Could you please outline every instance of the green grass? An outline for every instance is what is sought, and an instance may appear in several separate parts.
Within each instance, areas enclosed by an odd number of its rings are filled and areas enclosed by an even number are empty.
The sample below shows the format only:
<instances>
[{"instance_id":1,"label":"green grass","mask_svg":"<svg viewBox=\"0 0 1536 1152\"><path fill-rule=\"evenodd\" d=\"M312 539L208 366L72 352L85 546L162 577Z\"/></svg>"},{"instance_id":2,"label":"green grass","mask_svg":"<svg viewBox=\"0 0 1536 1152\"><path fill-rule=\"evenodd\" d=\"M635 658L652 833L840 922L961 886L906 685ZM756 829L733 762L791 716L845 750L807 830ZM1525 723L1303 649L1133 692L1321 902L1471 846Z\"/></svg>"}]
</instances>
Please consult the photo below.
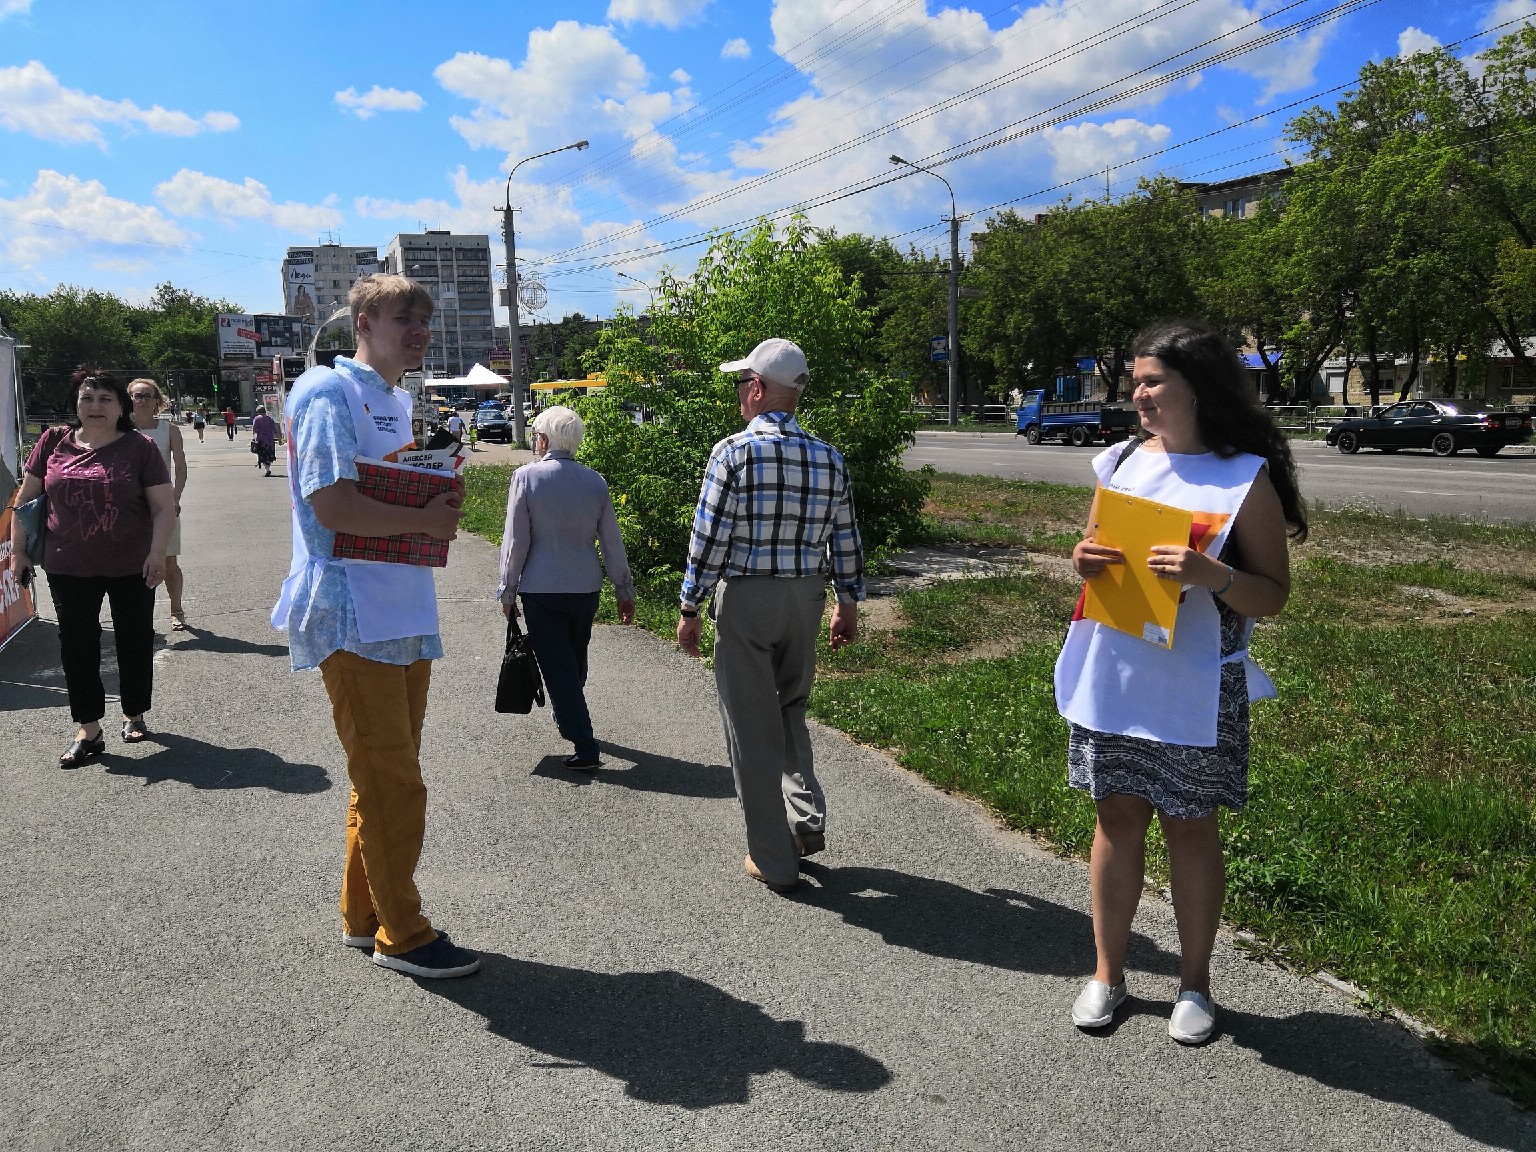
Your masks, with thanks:
<instances>
[{"instance_id":1,"label":"green grass","mask_svg":"<svg viewBox=\"0 0 1536 1152\"><path fill-rule=\"evenodd\" d=\"M1536 529L1353 511L1313 511L1310 542L1293 549L1293 594L1285 614L1258 627L1252 648L1278 684L1279 698L1254 707L1250 805L1223 820L1230 868L1226 920L1259 935L1258 950L1304 970L1327 968L1443 1031L1445 1054L1485 1073L1527 1107L1536 1100ZM812 713L861 741L883 748L936 784L983 799L1009 824L1042 836L1069 854L1086 855L1093 835L1093 804L1065 785L1066 727L1053 706L1052 669L1078 587L1040 572L1018 572L909 590L899 595L899 614L835 656L823 644ZM929 505L929 544L1011 544L1060 557L1077 538L1091 493L1062 486L939 475ZM641 622L664 636L675 628L675 579L642 591ZM479 519L500 531L507 470L495 485L471 483L471 504L491 500ZM1166 878L1166 859L1153 827L1148 872Z\"/></svg>"}]
</instances>

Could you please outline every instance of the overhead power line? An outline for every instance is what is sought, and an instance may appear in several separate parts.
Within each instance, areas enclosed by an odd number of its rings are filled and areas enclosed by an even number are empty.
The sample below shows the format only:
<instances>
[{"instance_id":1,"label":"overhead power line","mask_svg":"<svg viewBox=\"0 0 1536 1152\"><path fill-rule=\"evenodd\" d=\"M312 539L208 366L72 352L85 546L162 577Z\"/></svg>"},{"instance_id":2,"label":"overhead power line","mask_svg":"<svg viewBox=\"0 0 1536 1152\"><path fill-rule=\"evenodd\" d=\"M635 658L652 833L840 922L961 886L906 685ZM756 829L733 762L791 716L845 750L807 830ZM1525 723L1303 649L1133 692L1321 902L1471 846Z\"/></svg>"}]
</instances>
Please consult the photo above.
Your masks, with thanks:
<instances>
[{"instance_id":1,"label":"overhead power line","mask_svg":"<svg viewBox=\"0 0 1536 1152\"><path fill-rule=\"evenodd\" d=\"M1013 124L957 145L921 162L929 168L970 156L1165 85L1214 64L1226 62L1375 3L1381 0L1349 0L1279 29L1269 31L1160 77L1154 73L1165 65L1261 23L1257 20L1174 54L1154 64L1039 112L1029 119L1043 118L1029 128L1008 133ZM704 243L721 228L674 241L603 254L591 251L693 210L723 200L734 192L727 191L597 240L557 252L538 261L557 277L563 270L548 267L591 252L581 267L607 267ZM845 185L778 210L724 226L724 231L749 225L760 216L772 218L827 205L911 176L909 171L892 174L883 174ZM1114 90L1122 83L1154 72L1153 78L1125 91ZM1111 93L1080 107L1083 98L1107 92ZM798 164L768 175L776 178L803 165ZM1308 0L1294 0L1280 11L1296 8Z\"/></svg>"}]
</instances>

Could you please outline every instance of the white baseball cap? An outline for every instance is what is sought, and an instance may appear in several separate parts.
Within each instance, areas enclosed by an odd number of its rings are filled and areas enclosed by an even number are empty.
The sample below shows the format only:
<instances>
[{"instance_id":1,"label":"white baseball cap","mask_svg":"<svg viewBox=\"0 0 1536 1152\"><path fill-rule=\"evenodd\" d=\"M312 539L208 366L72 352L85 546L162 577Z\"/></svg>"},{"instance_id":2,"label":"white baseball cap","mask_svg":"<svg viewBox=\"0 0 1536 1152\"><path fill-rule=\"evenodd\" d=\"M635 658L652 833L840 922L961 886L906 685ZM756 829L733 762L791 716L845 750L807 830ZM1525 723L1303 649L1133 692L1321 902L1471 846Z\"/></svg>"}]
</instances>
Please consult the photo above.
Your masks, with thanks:
<instances>
[{"instance_id":1,"label":"white baseball cap","mask_svg":"<svg viewBox=\"0 0 1536 1152\"><path fill-rule=\"evenodd\" d=\"M780 338L770 338L757 345L746 359L720 364L720 372L733 374L750 370L771 384L799 391L809 380L808 365L803 351L793 342Z\"/></svg>"}]
</instances>

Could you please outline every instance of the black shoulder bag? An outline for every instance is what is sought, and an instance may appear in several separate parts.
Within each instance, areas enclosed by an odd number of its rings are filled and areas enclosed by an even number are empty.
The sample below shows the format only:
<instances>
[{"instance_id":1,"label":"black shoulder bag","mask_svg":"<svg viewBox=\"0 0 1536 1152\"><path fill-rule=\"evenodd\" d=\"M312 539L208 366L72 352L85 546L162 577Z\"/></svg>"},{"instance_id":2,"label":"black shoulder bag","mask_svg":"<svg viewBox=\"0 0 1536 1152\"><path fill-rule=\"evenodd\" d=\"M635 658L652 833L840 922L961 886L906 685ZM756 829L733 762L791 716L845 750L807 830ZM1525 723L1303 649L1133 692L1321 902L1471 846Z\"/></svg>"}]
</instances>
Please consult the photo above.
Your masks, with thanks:
<instances>
[{"instance_id":1,"label":"black shoulder bag","mask_svg":"<svg viewBox=\"0 0 1536 1152\"><path fill-rule=\"evenodd\" d=\"M542 707L546 701L540 670L530 643L519 627L515 615L508 613L506 645L500 671L495 700L495 712L529 714L535 704Z\"/></svg>"}]
</instances>

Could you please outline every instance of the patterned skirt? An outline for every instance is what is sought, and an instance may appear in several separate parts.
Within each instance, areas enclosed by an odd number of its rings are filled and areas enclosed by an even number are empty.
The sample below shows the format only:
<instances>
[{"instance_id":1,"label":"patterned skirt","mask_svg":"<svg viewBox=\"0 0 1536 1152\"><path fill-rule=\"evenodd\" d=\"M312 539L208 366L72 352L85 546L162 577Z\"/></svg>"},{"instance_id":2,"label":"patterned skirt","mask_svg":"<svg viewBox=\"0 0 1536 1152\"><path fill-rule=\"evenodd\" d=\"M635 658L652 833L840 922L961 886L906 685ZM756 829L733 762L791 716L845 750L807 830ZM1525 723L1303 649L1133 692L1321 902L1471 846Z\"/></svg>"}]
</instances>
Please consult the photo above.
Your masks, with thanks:
<instances>
[{"instance_id":1,"label":"patterned skirt","mask_svg":"<svg viewBox=\"0 0 1536 1152\"><path fill-rule=\"evenodd\" d=\"M1189 746L1096 731L1070 724L1068 764L1069 786L1089 793L1096 802L1111 794L1128 794L1146 799L1160 814L1181 820L1207 817L1219 806L1241 811L1248 797L1249 737L1249 707L1246 672L1242 660L1222 665L1217 718L1217 744L1213 747ZM1222 653L1234 652L1241 641L1241 621L1218 599L1222 622Z\"/></svg>"}]
</instances>

